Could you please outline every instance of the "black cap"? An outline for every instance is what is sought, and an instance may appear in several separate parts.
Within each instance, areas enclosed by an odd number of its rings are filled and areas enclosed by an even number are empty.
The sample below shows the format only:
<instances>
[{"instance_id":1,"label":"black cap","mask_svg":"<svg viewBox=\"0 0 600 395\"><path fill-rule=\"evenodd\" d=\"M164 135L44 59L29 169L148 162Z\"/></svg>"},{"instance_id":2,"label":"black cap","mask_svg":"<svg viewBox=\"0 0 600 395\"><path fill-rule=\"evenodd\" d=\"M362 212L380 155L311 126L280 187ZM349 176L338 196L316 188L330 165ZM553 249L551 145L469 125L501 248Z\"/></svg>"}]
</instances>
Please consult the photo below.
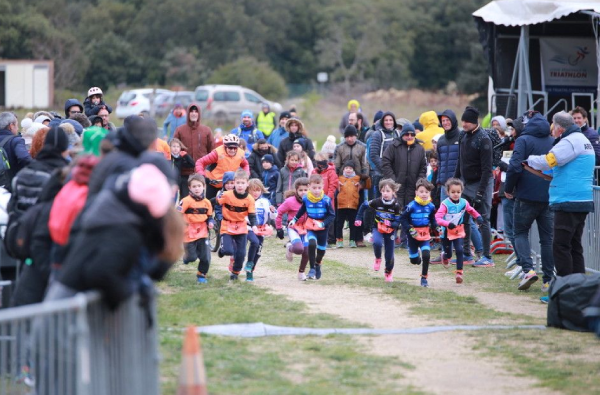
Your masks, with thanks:
<instances>
[{"instance_id":1,"label":"black cap","mask_svg":"<svg viewBox=\"0 0 600 395\"><path fill-rule=\"evenodd\" d=\"M359 135L358 134L356 127L352 125L347 125L344 131L344 137L355 136Z\"/></svg>"}]
</instances>

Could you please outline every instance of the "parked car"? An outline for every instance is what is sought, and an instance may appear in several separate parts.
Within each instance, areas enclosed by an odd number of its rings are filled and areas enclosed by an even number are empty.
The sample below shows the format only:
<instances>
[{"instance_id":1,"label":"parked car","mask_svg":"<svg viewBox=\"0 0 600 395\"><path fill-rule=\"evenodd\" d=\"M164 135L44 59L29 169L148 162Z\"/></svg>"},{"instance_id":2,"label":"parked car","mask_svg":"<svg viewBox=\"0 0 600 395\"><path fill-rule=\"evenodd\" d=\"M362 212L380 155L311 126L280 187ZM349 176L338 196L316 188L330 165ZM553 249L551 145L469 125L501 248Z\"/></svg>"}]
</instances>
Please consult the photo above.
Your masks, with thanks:
<instances>
[{"instance_id":1,"label":"parked car","mask_svg":"<svg viewBox=\"0 0 600 395\"><path fill-rule=\"evenodd\" d=\"M178 103L182 104L184 108L187 108L190 103L194 100L194 92L190 91L176 91L178 92L163 93L157 96L155 100L155 114L158 116L163 117L169 114L172 110L175 104Z\"/></svg>"},{"instance_id":2,"label":"parked car","mask_svg":"<svg viewBox=\"0 0 600 395\"><path fill-rule=\"evenodd\" d=\"M195 101L201 106L203 119L213 119L218 124L230 123L238 121L243 111L247 109L253 111L255 115L260 111L263 103L268 103L272 111L279 114L282 110L281 104L267 100L255 91L238 85L204 85L196 87L195 94Z\"/></svg>"},{"instance_id":3,"label":"parked car","mask_svg":"<svg viewBox=\"0 0 600 395\"><path fill-rule=\"evenodd\" d=\"M155 89L149 88L144 89L139 89L124 91L118 99L116 111L115 111L117 118L123 119L130 115L136 115L141 113L150 114L151 98ZM161 94L167 93L171 93L171 91L164 89L156 89L156 98Z\"/></svg>"}]
</instances>

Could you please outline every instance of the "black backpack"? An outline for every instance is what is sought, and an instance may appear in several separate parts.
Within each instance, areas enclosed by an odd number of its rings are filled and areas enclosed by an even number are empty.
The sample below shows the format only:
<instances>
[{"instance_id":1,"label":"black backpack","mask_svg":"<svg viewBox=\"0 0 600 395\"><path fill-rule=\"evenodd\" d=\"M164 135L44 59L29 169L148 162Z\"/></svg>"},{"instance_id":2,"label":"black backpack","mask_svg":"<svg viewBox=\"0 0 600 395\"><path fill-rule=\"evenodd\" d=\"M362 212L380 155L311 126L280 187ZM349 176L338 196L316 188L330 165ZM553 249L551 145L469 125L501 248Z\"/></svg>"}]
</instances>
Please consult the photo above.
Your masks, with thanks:
<instances>
[{"instance_id":1,"label":"black backpack","mask_svg":"<svg viewBox=\"0 0 600 395\"><path fill-rule=\"evenodd\" d=\"M46 202L37 204L30 208L22 214L15 213L11 213L6 230L3 242L7 253L10 257L23 261L31 257L31 248L32 236L36 226L36 222L42 213L45 207L53 202Z\"/></svg>"},{"instance_id":2,"label":"black backpack","mask_svg":"<svg viewBox=\"0 0 600 395\"><path fill-rule=\"evenodd\" d=\"M491 141L493 149L492 164L493 167L496 167L500 165L503 153L502 140L496 131L492 129L481 128L481 131L489 137ZM462 139L465 135L465 131L461 130L459 137L459 146L461 143Z\"/></svg>"},{"instance_id":3,"label":"black backpack","mask_svg":"<svg viewBox=\"0 0 600 395\"><path fill-rule=\"evenodd\" d=\"M11 192L11 184L12 178L10 172L11 167L5 147L8 144L17 136L9 136L4 139L0 144L0 186Z\"/></svg>"},{"instance_id":4,"label":"black backpack","mask_svg":"<svg viewBox=\"0 0 600 395\"><path fill-rule=\"evenodd\" d=\"M600 273L587 274L577 273L562 277L557 277L552 281L549 291L549 301L547 317L547 326L554 327L583 332L590 331L588 324L584 315L584 310L590 306L595 295L600 285Z\"/></svg>"}]
</instances>

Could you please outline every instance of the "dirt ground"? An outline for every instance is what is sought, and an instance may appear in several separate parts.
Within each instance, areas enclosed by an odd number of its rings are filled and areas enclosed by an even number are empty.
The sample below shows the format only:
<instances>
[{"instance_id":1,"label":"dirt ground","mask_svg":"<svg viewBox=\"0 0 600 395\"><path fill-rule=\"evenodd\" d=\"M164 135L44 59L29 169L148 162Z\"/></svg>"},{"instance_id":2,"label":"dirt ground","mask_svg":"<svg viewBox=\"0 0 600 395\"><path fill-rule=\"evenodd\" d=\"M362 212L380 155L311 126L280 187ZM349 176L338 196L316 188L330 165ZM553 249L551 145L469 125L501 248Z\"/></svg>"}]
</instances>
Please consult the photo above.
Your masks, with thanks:
<instances>
[{"instance_id":1,"label":"dirt ground","mask_svg":"<svg viewBox=\"0 0 600 395\"><path fill-rule=\"evenodd\" d=\"M357 337L357 341L365 345L375 354L385 356L394 356L413 365L415 369L404 374L404 383L424 392L436 394L546 394L557 393L539 387L536 379L522 375L510 368L508 361L484 356L475 349L475 338L464 332L444 332L424 335L394 335ZM442 320L434 321L426 316L411 314L409 308L400 301L382 293L379 289L353 287L348 285L322 286L314 282L299 282L294 272L280 268L286 263L281 250L269 248L264 250L253 284L296 301L306 302L312 312L330 314L375 328L415 328L427 326L453 324ZM476 284L457 286L450 276L434 276L432 286L459 294L475 296L479 302L488 307L498 311L532 316L541 322L545 315L545 305L524 300L515 295L497 294L482 291ZM346 249L327 250L326 259L333 260L349 265L370 269L373 260L371 248L359 249ZM395 281L411 282L416 280L414 267L397 258L395 273ZM215 269L225 270L224 260L214 260ZM373 373L385 375L386 367L382 367L381 371Z\"/></svg>"}]
</instances>

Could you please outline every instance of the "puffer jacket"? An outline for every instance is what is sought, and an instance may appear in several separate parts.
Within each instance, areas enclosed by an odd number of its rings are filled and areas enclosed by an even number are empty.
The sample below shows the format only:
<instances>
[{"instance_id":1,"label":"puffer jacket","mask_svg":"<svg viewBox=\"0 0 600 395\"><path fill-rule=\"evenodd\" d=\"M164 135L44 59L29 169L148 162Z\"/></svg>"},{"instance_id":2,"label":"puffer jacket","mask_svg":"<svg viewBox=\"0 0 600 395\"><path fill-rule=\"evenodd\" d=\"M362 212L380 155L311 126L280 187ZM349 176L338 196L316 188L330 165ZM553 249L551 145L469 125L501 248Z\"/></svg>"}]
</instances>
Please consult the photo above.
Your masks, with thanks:
<instances>
[{"instance_id":1,"label":"puffer jacket","mask_svg":"<svg viewBox=\"0 0 600 395\"><path fill-rule=\"evenodd\" d=\"M250 170L250 174L251 178L256 178L261 179L262 177L263 170L261 161L263 156L267 154L262 153L258 150L258 146L257 144L253 146L252 151L248 159ZM281 164L279 161L277 154L277 150L273 146L269 146L269 150L268 154L272 154L274 161L274 165L280 168Z\"/></svg>"},{"instance_id":2,"label":"puffer jacket","mask_svg":"<svg viewBox=\"0 0 600 395\"><path fill-rule=\"evenodd\" d=\"M368 154L371 175L379 175L383 173L382 168L382 160L383 154L387 148L391 145L394 140L392 139L399 137L398 126L396 123L396 118L394 114L390 112L383 113L382 119L388 115L391 115L394 120L394 126L390 130L383 128L382 124L380 123L379 129L374 130L367 138Z\"/></svg>"},{"instance_id":3,"label":"puffer jacket","mask_svg":"<svg viewBox=\"0 0 600 395\"><path fill-rule=\"evenodd\" d=\"M292 170L286 165L280 171L280 175L278 180L276 198L276 202L278 205L282 203L284 199L284 193L289 190L293 190L294 183L298 178L303 177L307 177L306 171L301 167L297 167Z\"/></svg>"},{"instance_id":4,"label":"puffer jacket","mask_svg":"<svg viewBox=\"0 0 600 395\"><path fill-rule=\"evenodd\" d=\"M456 116L452 110L446 110L439 116L441 124L441 117L443 116L447 117L451 120L452 128L450 131L445 131L443 136L441 136L437 143L438 163L437 185L444 185L447 180L448 179L453 177L459 160L459 139L460 133Z\"/></svg>"},{"instance_id":5,"label":"puffer jacket","mask_svg":"<svg viewBox=\"0 0 600 395\"><path fill-rule=\"evenodd\" d=\"M327 168L322 171L315 167L311 174L318 174L322 176L324 183L323 192L333 200L335 196L335 192L337 189L339 180L335 170L335 167L330 163Z\"/></svg>"},{"instance_id":6,"label":"puffer jacket","mask_svg":"<svg viewBox=\"0 0 600 395\"><path fill-rule=\"evenodd\" d=\"M402 139L398 138L384 151L382 162L383 177L393 179L398 183L402 185L397 193L398 201L402 208L415 197L416 185L417 180L426 176L426 172L427 166L424 147L417 143L409 146Z\"/></svg>"},{"instance_id":7,"label":"puffer jacket","mask_svg":"<svg viewBox=\"0 0 600 395\"><path fill-rule=\"evenodd\" d=\"M595 165L600 167L600 136L597 131L590 127L586 124L580 129L585 136L591 143L595 153Z\"/></svg>"}]
</instances>

